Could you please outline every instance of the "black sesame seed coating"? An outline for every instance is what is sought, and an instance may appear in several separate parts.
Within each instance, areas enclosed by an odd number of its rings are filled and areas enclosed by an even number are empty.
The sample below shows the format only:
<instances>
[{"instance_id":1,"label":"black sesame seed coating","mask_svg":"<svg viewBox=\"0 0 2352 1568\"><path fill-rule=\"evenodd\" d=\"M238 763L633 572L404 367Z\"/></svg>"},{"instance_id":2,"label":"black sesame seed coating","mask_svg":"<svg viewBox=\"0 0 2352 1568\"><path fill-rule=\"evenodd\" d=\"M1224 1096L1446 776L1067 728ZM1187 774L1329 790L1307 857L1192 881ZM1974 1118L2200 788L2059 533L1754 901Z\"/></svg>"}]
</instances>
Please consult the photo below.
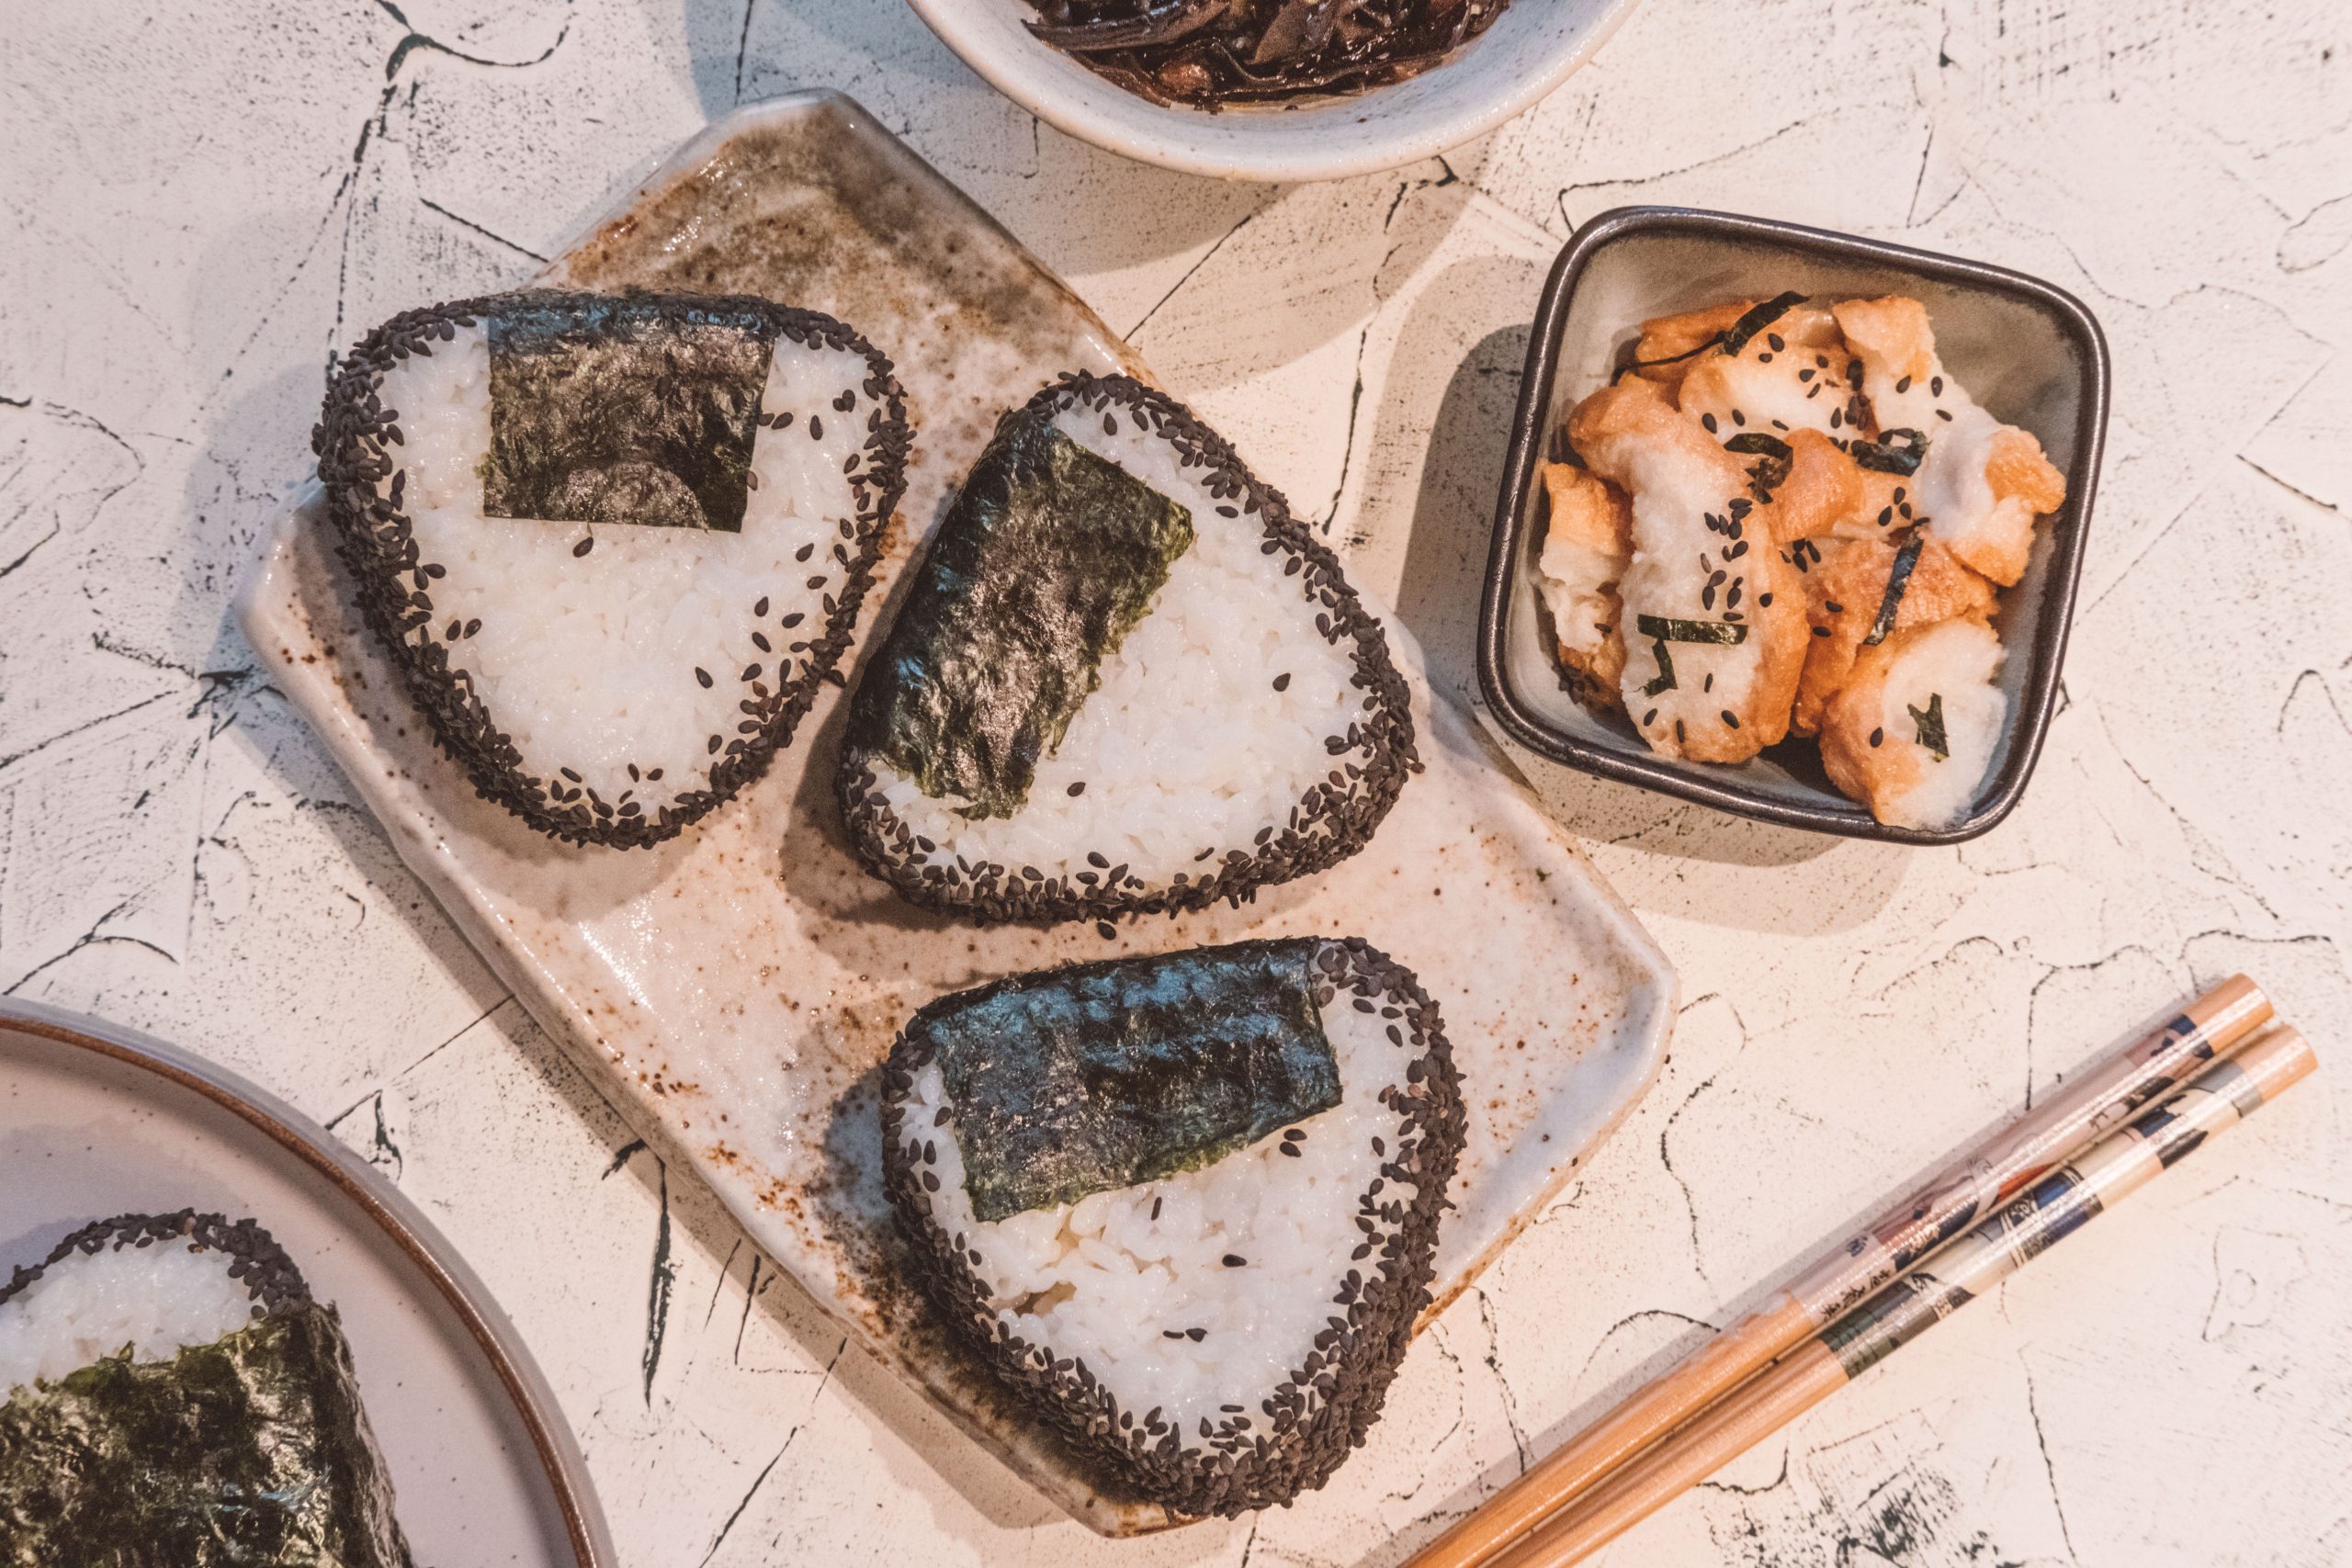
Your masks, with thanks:
<instances>
[{"instance_id":1,"label":"black sesame seed coating","mask_svg":"<svg viewBox=\"0 0 2352 1568\"><path fill-rule=\"evenodd\" d=\"M127 1213L90 1224L60 1240L40 1264L17 1267L0 1292L0 1305L29 1288L49 1269L74 1255L178 1241L223 1255L224 1271L243 1283L260 1314L307 1304L312 1298L299 1268L268 1233L251 1218L231 1223L219 1213L198 1213L191 1208L163 1214Z\"/></svg>"},{"instance_id":2,"label":"black sesame seed coating","mask_svg":"<svg viewBox=\"0 0 2352 1568\"><path fill-rule=\"evenodd\" d=\"M684 792L652 814L598 813L587 800L524 771L522 754L450 660L447 645L409 636L432 617L427 597L410 591L411 574L435 563L419 563L411 519L399 508L401 466L391 450L405 441L377 393L392 365L452 336L454 330L509 306L608 303L601 295L533 290L437 304L400 313L369 333L331 370L323 411L311 439L340 557L355 581L363 618L393 661L442 750L464 770L476 791L557 840L628 849L668 840L757 778L790 740L821 685L845 657L880 550L883 532L899 500L912 434L891 363L853 329L827 315L748 297L628 296L649 314L695 321L723 321L768 337L856 354L870 367L862 391L879 405L863 449L865 467L851 481L858 502L854 549L823 626L808 643L804 671L750 704L740 741L713 748L707 786ZM390 500L377 491L390 478Z\"/></svg>"},{"instance_id":3,"label":"black sesame seed coating","mask_svg":"<svg viewBox=\"0 0 2352 1568\"><path fill-rule=\"evenodd\" d=\"M1294 1369L1263 1404L1200 1434L1176 1429L1153 1411L1126 1411L1079 1360L1021 1338L989 1304L968 1236L950 1236L933 1215L923 1176L922 1146L905 1132L908 1096L932 1049L918 1031L901 1034L883 1067L882 1128L886 1187L910 1247L919 1285L956 1335L1041 1419L1082 1452L1097 1457L1125 1483L1180 1516L1231 1516L1290 1501L1326 1482L1376 1422L1419 1314L1429 1303L1438 1226L1467 1128L1459 1079L1434 1002L1409 970L1359 938L1328 941L1316 960L1326 1008L1339 993L1376 999L1394 1009L1411 1051L1379 1096L1410 1101L1396 1147L1373 1141L1385 1172L1363 1199L1356 1224L1367 1241L1339 1284L1329 1320L1305 1365ZM1412 1181L1416 1194L1408 1207L1382 1191L1389 1178ZM1157 1337L1158 1325L1137 1328L1140 1338Z\"/></svg>"},{"instance_id":4,"label":"black sesame seed coating","mask_svg":"<svg viewBox=\"0 0 2352 1568\"><path fill-rule=\"evenodd\" d=\"M1365 716L1344 738L1333 737L1329 772L1310 787L1283 822L1250 851L1216 845L1197 858L1219 854L1212 871L1158 886L1124 874L1083 883L1069 874L1031 878L990 865L967 869L951 855L920 849L912 830L883 799L874 758L844 746L836 777L836 791L855 852L865 869L919 907L991 922L1100 919L1135 914L1176 913L1250 901L1260 889L1327 870L1363 848L1393 806L1408 774L1420 771L1406 683L1391 656L1384 627L1347 582L1336 555L1293 517L1282 494L1257 479L1227 443L1182 403L1127 377L1068 372L1006 419L1044 408L1055 412L1073 406L1110 412L1170 444L1207 489L1258 516L1267 555L1287 555L1283 570L1295 577L1320 634L1334 646L1352 645L1356 687L1365 694Z\"/></svg>"}]
</instances>

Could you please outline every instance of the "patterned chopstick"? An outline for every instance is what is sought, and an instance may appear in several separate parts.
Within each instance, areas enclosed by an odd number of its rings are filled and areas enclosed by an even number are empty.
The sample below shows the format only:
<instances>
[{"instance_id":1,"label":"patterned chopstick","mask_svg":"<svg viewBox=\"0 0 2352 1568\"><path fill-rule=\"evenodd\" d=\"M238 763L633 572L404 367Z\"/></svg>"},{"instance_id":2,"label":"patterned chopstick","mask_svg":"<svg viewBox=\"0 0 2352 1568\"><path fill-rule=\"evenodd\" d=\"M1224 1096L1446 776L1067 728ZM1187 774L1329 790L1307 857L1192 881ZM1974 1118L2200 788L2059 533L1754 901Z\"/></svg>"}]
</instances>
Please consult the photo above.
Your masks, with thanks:
<instances>
[{"instance_id":1,"label":"patterned chopstick","mask_svg":"<svg viewBox=\"0 0 2352 1568\"><path fill-rule=\"evenodd\" d=\"M1835 1319L1838 1314L2022 1189L2055 1164L2202 1066L2230 1052L2273 1015L2261 988L2241 974L2221 983L2151 1032L2062 1081L2043 1100L1773 1292L1765 1303L1666 1373L1641 1388L1414 1556L1408 1568L1473 1568L1566 1506L1635 1455Z\"/></svg>"},{"instance_id":2,"label":"patterned chopstick","mask_svg":"<svg viewBox=\"0 0 2352 1568\"><path fill-rule=\"evenodd\" d=\"M2048 1171L1971 1231L1905 1272L1855 1309L1492 1560L1492 1568L1566 1568L1622 1534L1967 1303L1986 1294L2010 1274L2314 1070L2317 1061L2300 1032L2283 1024L2204 1071L2060 1167Z\"/></svg>"}]
</instances>

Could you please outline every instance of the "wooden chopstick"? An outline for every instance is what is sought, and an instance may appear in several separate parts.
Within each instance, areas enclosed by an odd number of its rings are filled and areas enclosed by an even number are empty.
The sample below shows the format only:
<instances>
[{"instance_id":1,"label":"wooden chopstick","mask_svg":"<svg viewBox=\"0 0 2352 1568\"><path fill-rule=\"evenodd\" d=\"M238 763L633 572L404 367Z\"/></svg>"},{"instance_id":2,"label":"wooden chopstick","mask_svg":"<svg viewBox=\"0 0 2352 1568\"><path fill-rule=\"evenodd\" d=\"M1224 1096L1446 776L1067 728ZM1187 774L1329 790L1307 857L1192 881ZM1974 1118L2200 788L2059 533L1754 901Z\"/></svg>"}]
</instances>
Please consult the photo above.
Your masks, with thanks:
<instances>
[{"instance_id":1,"label":"wooden chopstick","mask_svg":"<svg viewBox=\"0 0 2352 1568\"><path fill-rule=\"evenodd\" d=\"M1968 1234L1908 1271L1832 1325L1490 1561L1493 1568L1566 1568L1609 1542L1971 1301L1985 1294L2014 1271L2315 1069L2317 1061L2299 1031L2281 1025L2218 1063L2044 1177Z\"/></svg>"},{"instance_id":2,"label":"wooden chopstick","mask_svg":"<svg viewBox=\"0 0 2352 1568\"><path fill-rule=\"evenodd\" d=\"M1652 1444L1831 1322L1843 1311L2208 1061L2226 1055L2272 1017L2272 1006L2259 987L2242 974L2219 984L2154 1031L2069 1077L2036 1106L1775 1290L1765 1303L1657 1379L1639 1389L1556 1451L1533 1466L1411 1559L1407 1568L1476 1568L1566 1507Z\"/></svg>"}]
</instances>

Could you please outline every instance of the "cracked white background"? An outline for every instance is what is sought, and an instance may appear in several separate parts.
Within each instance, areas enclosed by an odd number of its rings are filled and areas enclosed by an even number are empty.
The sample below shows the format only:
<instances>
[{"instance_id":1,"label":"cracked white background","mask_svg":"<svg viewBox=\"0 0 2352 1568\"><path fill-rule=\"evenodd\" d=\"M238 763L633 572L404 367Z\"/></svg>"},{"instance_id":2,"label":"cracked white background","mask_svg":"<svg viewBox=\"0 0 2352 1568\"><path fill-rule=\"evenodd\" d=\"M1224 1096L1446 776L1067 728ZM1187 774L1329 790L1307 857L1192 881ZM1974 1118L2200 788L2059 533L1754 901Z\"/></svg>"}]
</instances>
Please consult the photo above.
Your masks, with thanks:
<instances>
[{"instance_id":1,"label":"cracked white background","mask_svg":"<svg viewBox=\"0 0 2352 1568\"><path fill-rule=\"evenodd\" d=\"M1042 129L963 69L893 0L248 0L205 7L88 0L11 6L0 31L0 991L99 1012L220 1058L331 1123L433 1214L515 1317L580 1435L626 1562L1390 1563L1851 1216L2198 984L2246 968L2321 1046L2323 1076L1612 1549L1614 1565L2318 1565L2352 1562L2352 1166L2336 1082L2352 1055L2352 12L2335 0L2192 6L2151 0L1649 0L1594 63L1522 118L1441 162L1325 186L1222 186L1129 164ZM1572 224L1621 202L1663 200L1778 215L1990 259L2046 276L2088 301L2112 343L2117 398L2062 709L2023 807L1989 839L1941 852L1816 840L1557 773L1545 795L1679 964L1688 1000L1665 1076L1547 1215L1412 1350L1368 1450L1294 1510L1115 1544L1063 1519L831 1331L760 1259L687 1172L663 1170L539 1034L420 891L230 626L229 598L300 480L326 354L401 306L513 284L699 126L737 102L804 84L844 88L1008 223L1313 517L1423 640L1438 681L1463 690L1493 491L1541 272Z\"/></svg>"}]
</instances>

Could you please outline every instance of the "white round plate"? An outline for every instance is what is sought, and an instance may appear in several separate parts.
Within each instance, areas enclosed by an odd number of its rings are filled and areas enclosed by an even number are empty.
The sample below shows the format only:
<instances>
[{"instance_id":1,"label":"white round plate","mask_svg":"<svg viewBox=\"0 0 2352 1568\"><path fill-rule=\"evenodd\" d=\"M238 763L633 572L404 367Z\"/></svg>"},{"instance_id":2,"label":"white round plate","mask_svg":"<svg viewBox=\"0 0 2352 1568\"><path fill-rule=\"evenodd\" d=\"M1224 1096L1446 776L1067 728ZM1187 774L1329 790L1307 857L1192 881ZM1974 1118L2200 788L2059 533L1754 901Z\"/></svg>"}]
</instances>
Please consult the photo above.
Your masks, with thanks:
<instances>
[{"instance_id":1,"label":"white round plate","mask_svg":"<svg viewBox=\"0 0 2352 1568\"><path fill-rule=\"evenodd\" d=\"M1023 24L1038 15L1028 0L908 0L913 10L943 41L998 90L1059 130L1122 155L1179 170L1230 179L1272 182L1328 180L1393 168L1443 152L1499 125L1532 105L1589 60L1630 13L1637 0L1514 0L1486 31L1447 61L1406 82L1351 96L1303 98L1281 106L1244 106L1215 112L1152 103L1097 74L1073 57L1032 37Z\"/></svg>"},{"instance_id":2,"label":"white round plate","mask_svg":"<svg viewBox=\"0 0 2352 1568\"><path fill-rule=\"evenodd\" d=\"M399 1191L314 1123L258 1089L201 1059L96 1020L0 998L0 1272L41 1260L57 1240L91 1221L117 1214L195 1209L258 1220L293 1257L318 1299L336 1305L351 1346L367 1413L395 1485L397 1514L420 1564L550 1568L609 1568L615 1560L576 1446L544 1381L478 1279Z\"/></svg>"}]
</instances>

